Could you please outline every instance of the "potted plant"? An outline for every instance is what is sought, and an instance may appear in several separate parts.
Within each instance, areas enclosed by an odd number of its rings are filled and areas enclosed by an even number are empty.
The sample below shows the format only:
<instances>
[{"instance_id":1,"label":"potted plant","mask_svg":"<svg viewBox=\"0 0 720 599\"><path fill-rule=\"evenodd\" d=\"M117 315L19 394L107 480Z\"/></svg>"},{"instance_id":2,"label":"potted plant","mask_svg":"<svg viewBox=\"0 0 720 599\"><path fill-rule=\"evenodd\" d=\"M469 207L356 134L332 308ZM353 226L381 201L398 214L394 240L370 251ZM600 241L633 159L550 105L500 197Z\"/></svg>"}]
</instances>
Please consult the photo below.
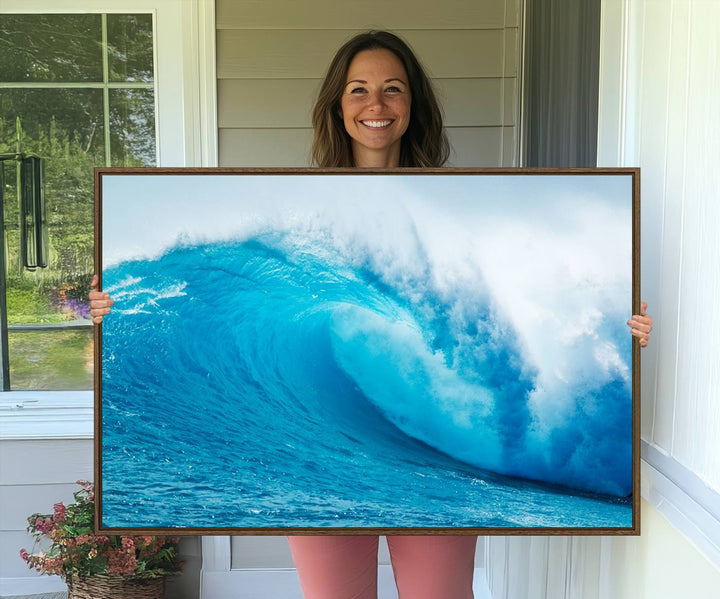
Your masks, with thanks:
<instances>
[{"instance_id":1,"label":"potted plant","mask_svg":"<svg viewBox=\"0 0 720 599\"><path fill-rule=\"evenodd\" d=\"M180 571L182 565L178 558L178 539L174 537L148 536L110 536L94 534L94 485L86 481L77 481L82 488L74 494L75 502L66 506L62 503L55 504L53 514L34 514L28 517L28 531L35 539L33 553L21 548L20 554L30 567L43 574L60 575L68 585L68 599L163 599L165 577Z\"/></svg>"}]
</instances>

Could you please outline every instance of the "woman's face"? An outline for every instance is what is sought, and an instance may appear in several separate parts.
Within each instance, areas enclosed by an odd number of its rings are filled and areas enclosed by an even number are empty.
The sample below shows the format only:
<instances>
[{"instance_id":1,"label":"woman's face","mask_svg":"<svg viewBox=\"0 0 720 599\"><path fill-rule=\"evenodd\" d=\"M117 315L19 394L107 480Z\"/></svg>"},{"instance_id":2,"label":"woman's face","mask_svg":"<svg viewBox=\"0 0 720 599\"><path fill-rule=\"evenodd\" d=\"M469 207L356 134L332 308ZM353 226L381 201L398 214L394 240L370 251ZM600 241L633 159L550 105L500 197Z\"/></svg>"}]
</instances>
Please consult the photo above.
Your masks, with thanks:
<instances>
[{"instance_id":1,"label":"woman's face","mask_svg":"<svg viewBox=\"0 0 720 599\"><path fill-rule=\"evenodd\" d=\"M402 63L391 50L373 49L359 52L350 63L341 100L341 113L346 131L350 135L355 165L361 167L393 167L399 165L401 139L407 128L410 120L411 96L408 78Z\"/></svg>"}]
</instances>

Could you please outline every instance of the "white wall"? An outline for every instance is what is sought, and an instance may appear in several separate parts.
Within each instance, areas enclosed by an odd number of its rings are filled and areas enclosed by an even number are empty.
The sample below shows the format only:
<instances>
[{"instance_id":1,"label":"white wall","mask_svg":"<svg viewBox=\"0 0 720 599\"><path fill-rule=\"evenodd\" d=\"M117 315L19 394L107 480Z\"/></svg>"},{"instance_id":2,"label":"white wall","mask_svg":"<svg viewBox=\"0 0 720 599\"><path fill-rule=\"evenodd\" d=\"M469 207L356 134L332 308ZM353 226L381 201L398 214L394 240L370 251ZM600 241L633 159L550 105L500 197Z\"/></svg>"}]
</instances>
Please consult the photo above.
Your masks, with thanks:
<instances>
[{"instance_id":1,"label":"white wall","mask_svg":"<svg viewBox=\"0 0 720 599\"><path fill-rule=\"evenodd\" d=\"M675 599L679 598L706 599L717 599L720 593L720 569L701 554L693 543L686 538L657 510L648 502L642 501L642 518L643 534L636 538L609 538L603 540L602 553L605 561L602 565L603 576L599 589L598 599Z\"/></svg>"},{"instance_id":2,"label":"white wall","mask_svg":"<svg viewBox=\"0 0 720 599\"><path fill-rule=\"evenodd\" d=\"M436 83L445 112L445 124L452 148L450 163L455 166L508 166L517 165L521 23L520 0L449 0L440 3L427 0L361 1L314 0L302 3L289 0L261 3L251 0L217 0L217 47L219 162L220 166L309 166L312 133L310 115L319 86L334 52L355 33L372 28L395 30L410 43Z\"/></svg>"},{"instance_id":3,"label":"white wall","mask_svg":"<svg viewBox=\"0 0 720 599\"><path fill-rule=\"evenodd\" d=\"M602 18L598 166L640 166L642 175L642 294L656 323L649 347L642 354L642 430L643 448L641 536L603 539L489 539L486 561L494 599L577 599L674 599L681 597L708 599L720 597L720 440L720 313L716 307L720 291L720 134L720 3L715 0L604 0Z\"/></svg>"},{"instance_id":4,"label":"white wall","mask_svg":"<svg viewBox=\"0 0 720 599\"><path fill-rule=\"evenodd\" d=\"M642 167L643 292L652 307L658 327L645 363L642 438L699 477L714 491L720 492L720 404L716 401L720 383L720 319L716 305L720 292L720 177L716 162L720 153L720 111L717 103L720 96L720 4L715 0L648 0L629 3L628 26L630 32L624 134L625 162Z\"/></svg>"},{"instance_id":5,"label":"white wall","mask_svg":"<svg viewBox=\"0 0 720 599\"><path fill-rule=\"evenodd\" d=\"M720 151L720 112L717 105L720 89L720 2L713 0L606 0L603 13L604 58L601 76L599 155L600 166L618 165L640 166L642 174L642 293L656 322L651 344L642 354L642 434L643 458L660 476L649 476L643 494L719 565L720 562L720 404L716 401L720 386L720 319L716 306L720 291L720 173L716 164ZM694 505L702 509L696 516Z\"/></svg>"},{"instance_id":6,"label":"white wall","mask_svg":"<svg viewBox=\"0 0 720 599\"><path fill-rule=\"evenodd\" d=\"M37 583L48 590L54 589L63 590L66 586L56 577L47 577L38 583L38 575L29 569L19 556L20 548L33 549L33 539L26 531L27 517L33 513L52 513L54 504L61 501L68 503L73 500L72 493L80 488L74 483L79 479L92 480L93 446L91 439L40 440L0 439L0 530L0 582L3 588L0 594L20 593L25 589L38 589Z\"/></svg>"}]
</instances>

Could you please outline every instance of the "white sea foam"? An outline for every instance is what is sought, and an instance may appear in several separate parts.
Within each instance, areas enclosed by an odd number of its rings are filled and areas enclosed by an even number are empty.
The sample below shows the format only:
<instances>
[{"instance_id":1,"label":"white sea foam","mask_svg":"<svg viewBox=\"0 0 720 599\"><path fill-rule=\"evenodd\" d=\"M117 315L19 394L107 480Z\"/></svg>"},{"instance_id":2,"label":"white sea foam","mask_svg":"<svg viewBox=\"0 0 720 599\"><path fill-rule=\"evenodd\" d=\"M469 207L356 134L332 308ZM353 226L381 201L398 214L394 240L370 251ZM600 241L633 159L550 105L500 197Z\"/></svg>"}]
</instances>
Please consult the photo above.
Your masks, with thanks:
<instances>
[{"instance_id":1,"label":"white sea foam","mask_svg":"<svg viewBox=\"0 0 720 599\"><path fill-rule=\"evenodd\" d=\"M114 285L108 286L103 289L109 293L114 293L121 289L123 289L136 284L142 281L142 278L138 277L134 277L128 276L121 281Z\"/></svg>"}]
</instances>

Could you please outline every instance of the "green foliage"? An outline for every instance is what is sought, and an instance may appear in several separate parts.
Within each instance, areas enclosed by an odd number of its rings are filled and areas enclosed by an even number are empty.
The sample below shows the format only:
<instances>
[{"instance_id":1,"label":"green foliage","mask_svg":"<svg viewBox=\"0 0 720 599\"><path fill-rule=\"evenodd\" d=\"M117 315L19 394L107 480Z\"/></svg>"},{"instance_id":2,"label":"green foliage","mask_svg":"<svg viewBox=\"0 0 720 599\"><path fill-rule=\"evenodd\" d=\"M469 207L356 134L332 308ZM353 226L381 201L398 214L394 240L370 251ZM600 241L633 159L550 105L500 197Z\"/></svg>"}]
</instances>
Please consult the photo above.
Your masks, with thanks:
<instances>
[{"instance_id":1,"label":"green foliage","mask_svg":"<svg viewBox=\"0 0 720 599\"><path fill-rule=\"evenodd\" d=\"M0 52L4 58L0 65L0 81L23 82L102 82L102 16L98 14L77 14L3 14L0 20ZM107 14L108 65L110 81L153 81L153 58L152 15L146 14Z\"/></svg>"},{"instance_id":2,"label":"green foliage","mask_svg":"<svg viewBox=\"0 0 720 599\"><path fill-rule=\"evenodd\" d=\"M41 323L54 323L61 322L66 319L63 315L54 312L49 298L38 293L36 289L25 285L21 282L19 285L10 285L7 290L7 294L8 320L9 324L15 324L32 322Z\"/></svg>"},{"instance_id":3,"label":"green foliage","mask_svg":"<svg viewBox=\"0 0 720 599\"><path fill-rule=\"evenodd\" d=\"M36 121L31 128L24 127L18 143L24 152L38 155L45 158L45 192L50 249L50 261L48 269L29 273L22 268L20 250L20 214L15 182L15 162L5 163L5 193L4 210L8 274L13 285L25 280L31 281L41 293L61 283L77 285L80 279L93 271L94 230L93 173L95 157L84 150L76 133L72 134L58 126L54 117L50 117L46 127ZM14 132L14 119L0 119L0 140L8 140ZM0 141L0 152L13 151L13 143Z\"/></svg>"},{"instance_id":4,"label":"green foliage","mask_svg":"<svg viewBox=\"0 0 720 599\"><path fill-rule=\"evenodd\" d=\"M33 514L28 517L28 531L35 539L37 545L47 541L51 543L48 549L30 553L24 549L19 550L21 557L32 568L43 574L56 574L71 582L74 577L84 578L95 575L112 575L138 579L159 577L179 572L182 567L178 554L178 539L173 537L145 536L110 536L93 534L94 526L94 486L86 481L78 481L82 488L74 494L75 502L66 506L61 503L55 504L53 514Z\"/></svg>"},{"instance_id":5,"label":"green foliage","mask_svg":"<svg viewBox=\"0 0 720 599\"><path fill-rule=\"evenodd\" d=\"M72 14L4 14L0 20L0 50L4 58L0 65L0 80L16 82L31 81L81 81L98 80L102 75L101 50L101 16L97 14L76 15Z\"/></svg>"}]
</instances>

